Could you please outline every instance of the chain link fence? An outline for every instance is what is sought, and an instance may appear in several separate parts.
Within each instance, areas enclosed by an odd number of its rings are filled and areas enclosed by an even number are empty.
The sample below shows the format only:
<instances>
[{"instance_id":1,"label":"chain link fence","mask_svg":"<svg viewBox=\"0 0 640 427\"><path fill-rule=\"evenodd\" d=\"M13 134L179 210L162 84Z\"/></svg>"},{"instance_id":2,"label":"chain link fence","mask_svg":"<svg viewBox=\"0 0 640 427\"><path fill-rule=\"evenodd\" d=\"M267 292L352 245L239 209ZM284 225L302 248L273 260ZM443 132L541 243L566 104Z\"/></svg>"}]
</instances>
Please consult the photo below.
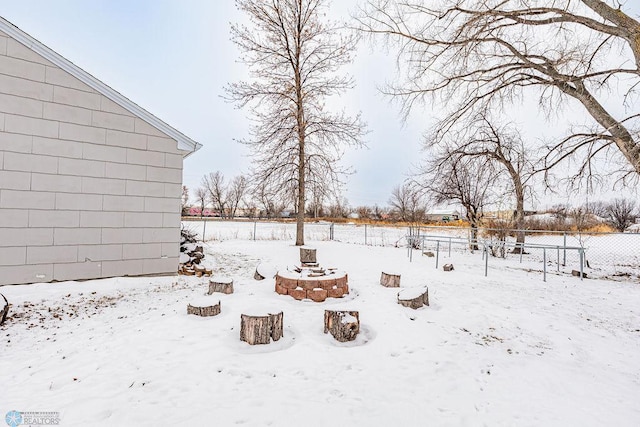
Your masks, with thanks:
<instances>
[{"instance_id":1,"label":"chain link fence","mask_svg":"<svg viewBox=\"0 0 640 427\"><path fill-rule=\"evenodd\" d=\"M581 254L576 248L584 248L584 264L594 276L624 279L640 279L640 234L628 233L584 233L572 231L560 232L533 230L525 230L525 245L523 253L514 252L517 230L479 228L477 253L486 245L490 256L508 259L521 263L525 261L546 262L550 270L571 266L579 266ZM477 252L473 249L471 228L432 226L408 227L404 226L319 222L305 224L305 241L332 241L373 246L406 247L410 244L421 246L414 248L423 251L443 251L448 254ZM209 219L205 221L192 218L183 222L184 226L204 237L208 241L239 240L295 240L296 225L292 222Z\"/></svg>"}]
</instances>

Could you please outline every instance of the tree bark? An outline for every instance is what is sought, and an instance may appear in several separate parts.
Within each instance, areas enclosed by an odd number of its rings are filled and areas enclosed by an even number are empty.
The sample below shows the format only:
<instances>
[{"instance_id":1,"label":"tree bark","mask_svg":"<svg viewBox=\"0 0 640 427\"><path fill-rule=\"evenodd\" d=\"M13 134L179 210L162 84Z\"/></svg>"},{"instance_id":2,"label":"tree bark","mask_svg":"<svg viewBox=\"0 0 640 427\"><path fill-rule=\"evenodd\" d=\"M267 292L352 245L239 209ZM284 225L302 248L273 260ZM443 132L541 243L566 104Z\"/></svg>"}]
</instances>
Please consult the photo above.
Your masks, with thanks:
<instances>
[{"instance_id":1,"label":"tree bark","mask_svg":"<svg viewBox=\"0 0 640 427\"><path fill-rule=\"evenodd\" d=\"M340 342L344 342L353 341L357 336L360 330L359 313L358 311L341 311L325 310L324 317L324 334L330 332L335 339Z\"/></svg>"},{"instance_id":2,"label":"tree bark","mask_svg":"<svg viewBox=\"0 0 640 427\"><path fill-rule=\"evenodd\" d=\"M404 306L409 308L416 309L426 305L429 306L428 288L425 287L419 291L422 292L418 295L415 296L416 290L408 288L398 293L397 296L398 303Z\"/></svg>"},{"instance_id":3,"label":"tree bark","mask_svg":"<svg viewBox=\"0 0 640 427\"><path fill-rule=\"evenodd\" d=\"M317 264L316 253L316 249L312 248L305 248L301 247L300 250L300 262L303 264Z\"/></svg>"},{"instance_id":4,"label":"tree bark","mask_svg":"<svg viewBox=\"0 0 640 427\"><path fill-rule=\"evenodd\" d=\"M187 307L187 314L192 314L204 317L216 316L216 315L220 314L221 310L221 303L219 300L218 303L213 305L204 305L201 303L189 303Z\"/></svg>"},{"instance_id":5,"label":"tree bark","mask_svg":"<svg viewBox=\"0 0 640 427\"><path fill-rule=\"evenodd\" d=\"M210 295L214 293L214 292L218 292L226 294L232 294L234 291L233 284L233 280L229 278L215 278L210 280L209 285L209 289L208 294Z\"/></svg>"},{"instance_id":6,"label":"tree bark","mask_svg":"<svg viewBox=\"0 0 640 427\"><path fill-rule=\"evenodd\" d=\"M385 287L400 287L400 284L401 276L402 275L383 272L382 271L380 280L380 284Z\"/></svg>"},{"instance_id":7,"label":"tree bark","mask_svg":"<svg viewBox=\"0 0 640 427\"><path fill-rule=\"evenodd\" d=\"M283 312L275 314L269 314L265 316L253 316L241 314L241 321L240 340L246 342L251 345L262 344L268 344L272 341L278 341L283 335Z\"/></svg>"}]
</instances>

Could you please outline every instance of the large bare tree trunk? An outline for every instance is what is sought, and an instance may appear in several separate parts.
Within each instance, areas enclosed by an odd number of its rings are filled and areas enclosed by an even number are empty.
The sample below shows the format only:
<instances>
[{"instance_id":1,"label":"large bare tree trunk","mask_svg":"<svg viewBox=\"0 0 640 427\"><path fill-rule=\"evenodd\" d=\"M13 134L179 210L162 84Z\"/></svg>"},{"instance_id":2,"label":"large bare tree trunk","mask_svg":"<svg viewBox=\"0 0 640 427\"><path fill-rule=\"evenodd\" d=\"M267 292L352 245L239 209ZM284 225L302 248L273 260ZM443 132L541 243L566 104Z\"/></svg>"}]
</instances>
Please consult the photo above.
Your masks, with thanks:
<instances>
[{"instance_id":1,"label":"large bare tree trunk","mask_svg":"<svg viewBox=\"0 0 640 427\"><path fill-rule=\"evenodd\" d=\"M250 130L250 138L244 142L250 145L255 156L253 178L271 192L284 195L283 200L294 203L296 214L296 245L304 246L304 219L308 185L317 184L325 191L335 192L340 185L340 177L347 171L340 168L338 162L342 156L344 145L362 145L363 126L358 117L351 118L344 113L332 113L326 109L327 98L340 94L353 86L352 78L339 74L340 66L350 63L357 46L357 35L347 32L343 25L327 19L329 0L235 0L236 7L249 18L251 25L237 24L231 26L232 41L242 50L241 62L249 66L251 79L231 84L226 89L229 99L250 108L254 120Z\"/></svg>"}]
</instances>

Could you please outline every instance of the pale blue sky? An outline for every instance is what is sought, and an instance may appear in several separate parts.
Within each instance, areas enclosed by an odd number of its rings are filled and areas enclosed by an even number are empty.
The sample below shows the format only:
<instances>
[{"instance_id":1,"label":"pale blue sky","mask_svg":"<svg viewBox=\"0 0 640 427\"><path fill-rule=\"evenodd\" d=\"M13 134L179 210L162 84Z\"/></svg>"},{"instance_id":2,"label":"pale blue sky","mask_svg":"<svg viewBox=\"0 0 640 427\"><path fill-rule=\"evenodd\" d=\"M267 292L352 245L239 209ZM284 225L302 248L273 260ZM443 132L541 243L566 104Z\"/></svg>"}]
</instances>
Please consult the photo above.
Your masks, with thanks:
<instances>
[{"instance_id":1,"label":"pale blue sky","mask_svg":"<svg viewBox=\"0 0 640 427\"><path fill-rule=\"evenodd\" d=\"M219 170L228 178L246 171L249 165L248 150L232 140L246 136L247 126L246 114L220 99L224 85L241 77L245 72L243 66L235 62L239 53L229 40L229 23L241 20L232 0L0 0L0 12L3 17L193 139L205 146L185 161L184 183L192 189L198 186L201 177L208 172ZM394 77L394 58L382 53L373 53L368 46L363 46L352 68L347 71L355 76L357 87L342 99L349 112L360 111L368 125L367 148L347 151L344 162L355 169L355 174L349 177L345 195L352 206L377 204L385 206L392 188L403 181L410 168L420 157L421 136L431 122L433 114L427 109L417 111L404 126L400 121L397 109L376 89ZM344 16L356 1L335 1L332 10L336 17ZM522 125L534 127L540 125L537 120Z\"/></svg>"}]
</instances>

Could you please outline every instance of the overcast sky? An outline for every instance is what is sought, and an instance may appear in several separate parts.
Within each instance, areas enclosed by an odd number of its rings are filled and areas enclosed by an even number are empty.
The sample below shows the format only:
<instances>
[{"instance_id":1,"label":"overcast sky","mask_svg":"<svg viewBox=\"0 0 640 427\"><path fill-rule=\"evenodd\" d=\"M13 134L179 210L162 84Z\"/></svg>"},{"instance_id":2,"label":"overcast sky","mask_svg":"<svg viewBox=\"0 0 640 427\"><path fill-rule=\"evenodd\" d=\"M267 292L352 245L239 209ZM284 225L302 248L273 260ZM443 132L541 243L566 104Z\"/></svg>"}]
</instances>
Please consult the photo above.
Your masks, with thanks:
<instances>
[{"instance_id":1,"label":"overcast sky","mask_svg":"<svg viewBox=\"0 0 640 427\"><path fill-rule=\"evenodd\" d=\"M229 179L248 170L247 148L233 141L247 135L246 113L221 99L224 85L245 75L244 65L236 63L238 52L229 39L229 23L242 19L231 0L0 0L0 12L3 17L82 68L204 146L185 161L183 181L191 189L197 188L203 174L219 170ZM361 47L352 68L344 69L355 77L357 87L343 98L347 111L360 112L368 125L367 148L347 151L344 162L356 171L348 177L345 195L352 206L377 204L385 206L392 188L404 180L412 165L420 158L421 136L431 123L434 115L428 107L416 112L405 124L401 122L397 108L376 89L395 77L394 57L373 50L367 45ZM335 0L331 11L337 17L346 16L356 0ZM522 127L540 128L540 117L529 121L523 116ZM640 6L635 3L630 10L637 16Z\"/></svg>"}]
</instances>

